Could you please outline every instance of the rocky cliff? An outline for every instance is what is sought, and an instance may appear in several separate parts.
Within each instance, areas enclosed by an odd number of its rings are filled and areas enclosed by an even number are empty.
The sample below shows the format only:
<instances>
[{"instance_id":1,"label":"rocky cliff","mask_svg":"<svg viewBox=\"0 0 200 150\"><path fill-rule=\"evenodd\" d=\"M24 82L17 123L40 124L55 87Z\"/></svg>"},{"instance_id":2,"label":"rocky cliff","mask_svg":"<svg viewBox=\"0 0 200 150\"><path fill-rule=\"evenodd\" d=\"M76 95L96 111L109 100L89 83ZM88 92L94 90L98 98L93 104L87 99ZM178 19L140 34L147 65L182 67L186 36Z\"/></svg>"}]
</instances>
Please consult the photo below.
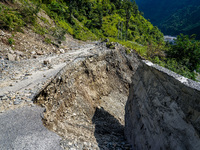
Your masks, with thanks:
<instances>
[{"instance_id":1,"label":"rocky cliff","mask_svg":"<svg viewBox=\"0 0 200 150\"><path fill-rule=\"evenodd\" d=\"M125 126L125 131L127 139L136 150L149 149L157 150L162 149L184 150L185 149L196 150L200 149L200 141L199 137L200 133L200 96L199 85L195 82L180 76L172 72L161 67L155 65L147 61L143 61L139 66L134 74L132 78L132 83L130 87L129 93L129 97L126 105Z\"/></svg>"}]
</instances>

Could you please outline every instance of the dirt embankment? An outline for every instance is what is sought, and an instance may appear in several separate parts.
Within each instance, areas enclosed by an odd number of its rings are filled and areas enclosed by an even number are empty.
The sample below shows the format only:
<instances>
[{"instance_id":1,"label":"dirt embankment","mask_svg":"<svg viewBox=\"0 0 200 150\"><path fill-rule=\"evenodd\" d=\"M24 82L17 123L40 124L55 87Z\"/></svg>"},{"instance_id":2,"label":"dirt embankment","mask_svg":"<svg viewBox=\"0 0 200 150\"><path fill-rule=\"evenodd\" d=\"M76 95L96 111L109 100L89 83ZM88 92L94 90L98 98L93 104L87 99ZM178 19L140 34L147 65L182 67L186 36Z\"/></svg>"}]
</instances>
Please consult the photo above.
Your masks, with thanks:
<instances>
[{"instance_id":1,"label":"dirt embankment","mask_svg":"<svg viewBox=\"0 0 200 150\"><path fill-rule=\"evenodd\" d=\"M118 49L110 50L105 47L98 48L98 53L91 57L70 66L65 67L57 76L40 94L36 99L36 103L45 107L44 117L43 120L46 127L54 131L63 137L62 145L65 149L78 148L75 145L83 146L84 148L93 149L130 149L130 146L126 142L124 136L124 124L125 106L129 93L129 85L131 81L132 72L137 68L138 61L136 57L130 56L125 57L125 49L119 46ZM127 58L130 57L134 63L131 65Z\"/></svg>"},{"instance_id":2,"label":"dirt embankment","mask_svg":"<svg viewBox=\"0 0 200 150\"><path fill-rule=\"evenodd\" d=\"M54 131L63 137L61 144L65 149L75 148L102 149L131 149L131 147L139 149L189 149L198 150L200 146L199 133L199 84L174 73L161 67L155 65L150 62L141 60L133 53L126 55L124 47L118 46L113 50L106 49L103 45L97 48L99 50L93 56L81 58L75 63L65 67L56 77L37 97L36 103L45 107L43 119L44 125L49 129ZM128 140L131 145L126 144L125 135ZM123 119L126 115L126 120Z\"/></svg>"}]
</instances>

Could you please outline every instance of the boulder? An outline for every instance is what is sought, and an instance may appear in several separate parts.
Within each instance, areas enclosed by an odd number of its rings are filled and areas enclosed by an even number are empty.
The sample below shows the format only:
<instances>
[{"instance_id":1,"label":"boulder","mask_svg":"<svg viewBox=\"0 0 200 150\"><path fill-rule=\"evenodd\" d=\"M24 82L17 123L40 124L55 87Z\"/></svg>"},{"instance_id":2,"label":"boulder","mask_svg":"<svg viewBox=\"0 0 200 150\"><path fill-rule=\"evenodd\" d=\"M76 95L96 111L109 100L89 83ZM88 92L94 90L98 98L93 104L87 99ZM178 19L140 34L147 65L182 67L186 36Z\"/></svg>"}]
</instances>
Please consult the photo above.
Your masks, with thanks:
<instances>
[{"instance_id":1,"label":"boulder","mask_svg":"<svg viewBox=\"0 0 200 150\"><path fill-rule=\"evenodd\" d=\"M134 149L139 150L184 150L188 149L191 150L200 150L200 140L199 136L200 130L199 126L200 124L200 106L199 108L200 100L200 89L192 86L195 85L195 82L188 79L183 80L180 76L164 68L159 67L159 71L157 68L154 68L152 63L142 63L138 68L132 79L132 83L130 87L129 93L129 97L126 105L125 114L125 134L128 141L133 147ZM181 81L177 80L181 78Z\"/></svg>"}]
</instances>

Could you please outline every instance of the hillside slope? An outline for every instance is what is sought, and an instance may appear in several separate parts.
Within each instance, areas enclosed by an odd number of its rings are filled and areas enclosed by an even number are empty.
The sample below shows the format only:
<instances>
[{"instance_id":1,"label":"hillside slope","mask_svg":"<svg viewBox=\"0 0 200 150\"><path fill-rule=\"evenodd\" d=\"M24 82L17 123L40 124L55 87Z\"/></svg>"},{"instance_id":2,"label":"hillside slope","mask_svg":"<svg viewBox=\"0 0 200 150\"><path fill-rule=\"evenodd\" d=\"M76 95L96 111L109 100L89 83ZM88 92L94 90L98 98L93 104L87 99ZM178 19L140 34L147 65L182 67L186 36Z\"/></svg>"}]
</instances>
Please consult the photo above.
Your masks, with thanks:
<instances>
[{"instance_id":1,"label":"hillside slope","mask_svg":"<svg viewBox=\"0 0 200 150\"><path fill-rule=\"evenodd\" d=\"M138 3L139 9L140 11L144 12L144 16L149 19L155 25L159 27L164 34L172 35L176 35L181 33L190 34L199 34L200 32L199 33L200 28L198 24L199 20L198 19L200 16L198 12L199 12L200 1L196 0L190 0L192 1L184 0L181 1L177 0L171 0L169 1L165 0L161 1L155 0L136 0L137 5Z\"/></svg>"},{"instance_id":2,"label":"hillside slope","mask_svg":"<svg viewBox=\"0 0 200 150\"><path fill-rule=\"evenodd\" d=\"M81 1L77 0L71 1L53 1L47 0L41 1L37 0L31 1L25 1L21 0L19 1L6 3L0 3L0 24L0 29L3 29L13 31L21 31L24 26L33 26L32 29L36 32L43 35L50 34L62 40L63 35L67 33L71 34L74 38L86 41L87 40L97 40L101 38L111 38L122 41L127 40L137 42L145 45L149 42L158 43L163 41L163 34L140 14L136 4L127 0L125 1L101 0L89 0ZM44 10L49 17L54 20L54 24L53 24L43 17L38 15L40 10ZM38 18L50 26L43 26L37 22Z\"/></svg>"},{"instance_id":3,"label":"hillside slope","mask_svg":"<svg viewBox=\"0 0 200 150\"><path fill-rule=\"evenodd\" d=\"M172 35L177 35L180 33L182 33L191 35L193 34L197 34L197 38L200 39L200 6L189 6L179 10L172 15L168 18L165 21L161 22L159 26L161 30L165 33L169 33Z\"/></svg>"}]
</instances>

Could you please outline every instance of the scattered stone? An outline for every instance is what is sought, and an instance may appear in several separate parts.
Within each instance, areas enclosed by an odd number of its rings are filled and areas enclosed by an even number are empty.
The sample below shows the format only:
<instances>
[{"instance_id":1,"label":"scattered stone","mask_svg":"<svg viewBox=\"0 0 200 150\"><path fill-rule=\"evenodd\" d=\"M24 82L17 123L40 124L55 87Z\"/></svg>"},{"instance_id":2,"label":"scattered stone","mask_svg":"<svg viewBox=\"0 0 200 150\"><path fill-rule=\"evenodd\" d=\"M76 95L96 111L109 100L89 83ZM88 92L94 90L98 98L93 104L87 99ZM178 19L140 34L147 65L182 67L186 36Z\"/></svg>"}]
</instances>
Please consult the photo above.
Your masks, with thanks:
<instances>
[{"instance_id":1,"label":"scattered stone","mask_svg":"<svg viewBox=\"0 0 200 150\"><path fill-rule=\"evenodd\" d=\"M8 59L8 60L13 61L15 61L16 55L8 53L7 55Z\"/></svg>"},{"instance_id":2,"label":"scattered stone","mask_svg":"<svg viewBox=\"0 0 200 150\"><path fill-rule=\"evenodd\" d=\"M0 113L4 113L6 111L4 110L0 110Z\"/></svg>"},{"instance_id":3,"label":"scattered stone","mask_svg":"<svg viewBox=\"0 0 200 150\"><path fill-rule=\"evenodd\" d=\"M5 95L1 97L1 100L7 100L9 98Z\"/></svg>"},{"instance_id":4,"label":"scattered stone","mask_svg":"<svg viewBox=\"0 0 200 150\"><path fill-rule=\"evenodd\" d=\"M26 76L22 79L25 80L29 78Z\"/></svg>"},{"instance_id":5,"label":"scattered stone","mask_svg":"<svg viewBox=\"0 0 200 150\"><path fill-rule=\"evenodd\" d=\"M32 57L36 59L38 57L35 55Z\"/></svg>"},{"instance_id":6,"label":"scattered stone","mask_svg":"<svg viewBox=\"0 0 200 150\"><path fill-rule=\"evenodd\" d=\"M15 95L11 95L10 98L12 100L16 98L16 96Z\"/></svg>"},{"instance_id":7,"label":"scattered stone","mask_svg":"<svg viewBox=\"0 0 200 150\"><path fill-rule=\"evenodd\" d=\"M50 61L48 60L44 60L43 63L45 65L49 65L50 63Z\"/></svg>"},{"instance_id":8,"label":"scattered stone","mask_svg":"<svg viewBox=\"0 0 200 150\"><path fill-rule=\"evenodd\" d=\"M9 52L12 54L14 54L14 52L10 47Z\"/></svg>"},{"instance_id":9,"label":"scattered stone","mask_svg":"<svg viewBox=\"0 0 200 150\"><path fill-rule=\"evenodd\" d=\"M1 29L0 36L4 36L5 34Z\"/></svg>"},{"instance_id":10,"label":"scattered stone","mask_svg":"<svg viewBox=\"0 0 200 150\"><path fill-rule=\"evenodd\" d=\"M43 55L44 54L41 50L36 52L38 56L39 55Z\"/></svg>"},{"instance_id":11,"label":"scattered stone","mask_svg":"<svg viewBox=\"0 0 200 150\"><path fill-rule=\"evenodd\" d=\"M35 107L35 104L34 103L30 103L31 108L32 107Z\"/></svg>"},{"instance_id":12,"label":"scattered stone","mask_svg":"<svg viewBox=\"0 0 200 150\"><path fill-rule=\"evenodd\" d=\"M26 73L25 76L31 76L33 74L29 73Z\"/></svg>"},{"instance_id":13,"label":"scattered stone","mask_svg":"<svg viewBox=\"0 0 200 150\"><path fill-rule=\"evenodd\" d=\"M15 55L16 54L20 56L24 56L24 53L20 51L15 51Z\"/></svg>"},{"instance_id":14,"label":"scattered stone","mask_svg":"<svg viewBox=\"0 0 200 150\"><path fill-rule=\"evenodd\" d=\"M20 61L20 57L18 56L16 56L15 60L18 61Z\"/></svg>"},{"instance_id":15,"label":"scattered stone","mask_svg":"<svg viewBox=\"0 0 200 150\"><path fill-rule=\"evenodd\" d=\"M53 69L53 66L50 64L48 67L48 69Z\"/></svg>"},{"instance_id":16,"label":"scattered stone","mask_svg":"<svg viewBox=\"0 0 200 150\"><path fill-rule=\"evenodd\" d=\"M65 50L64 49L60 49L61 54L62 53L65 53Z\"/></svg>"},{"instance_id":17,"label":"scattered stone","mask_svg":"<svg viewBox=\"0 0 200 150\"><path fill-rule=\"evenodd\" d=\"M15 100L13 104L15 105L19 105L22 101L23 100L18 99L16 100Z\"/></svg>"},{"instance_id":18,"label":"scattered stone","mask_svg":"<svg viewBox=\"0 0 200 150\"><path fill-rule=\"evenodd\" d=\"M37 53L34 51L32 51L31 54L34 55Z\"/></svg>"}]
</instances>

